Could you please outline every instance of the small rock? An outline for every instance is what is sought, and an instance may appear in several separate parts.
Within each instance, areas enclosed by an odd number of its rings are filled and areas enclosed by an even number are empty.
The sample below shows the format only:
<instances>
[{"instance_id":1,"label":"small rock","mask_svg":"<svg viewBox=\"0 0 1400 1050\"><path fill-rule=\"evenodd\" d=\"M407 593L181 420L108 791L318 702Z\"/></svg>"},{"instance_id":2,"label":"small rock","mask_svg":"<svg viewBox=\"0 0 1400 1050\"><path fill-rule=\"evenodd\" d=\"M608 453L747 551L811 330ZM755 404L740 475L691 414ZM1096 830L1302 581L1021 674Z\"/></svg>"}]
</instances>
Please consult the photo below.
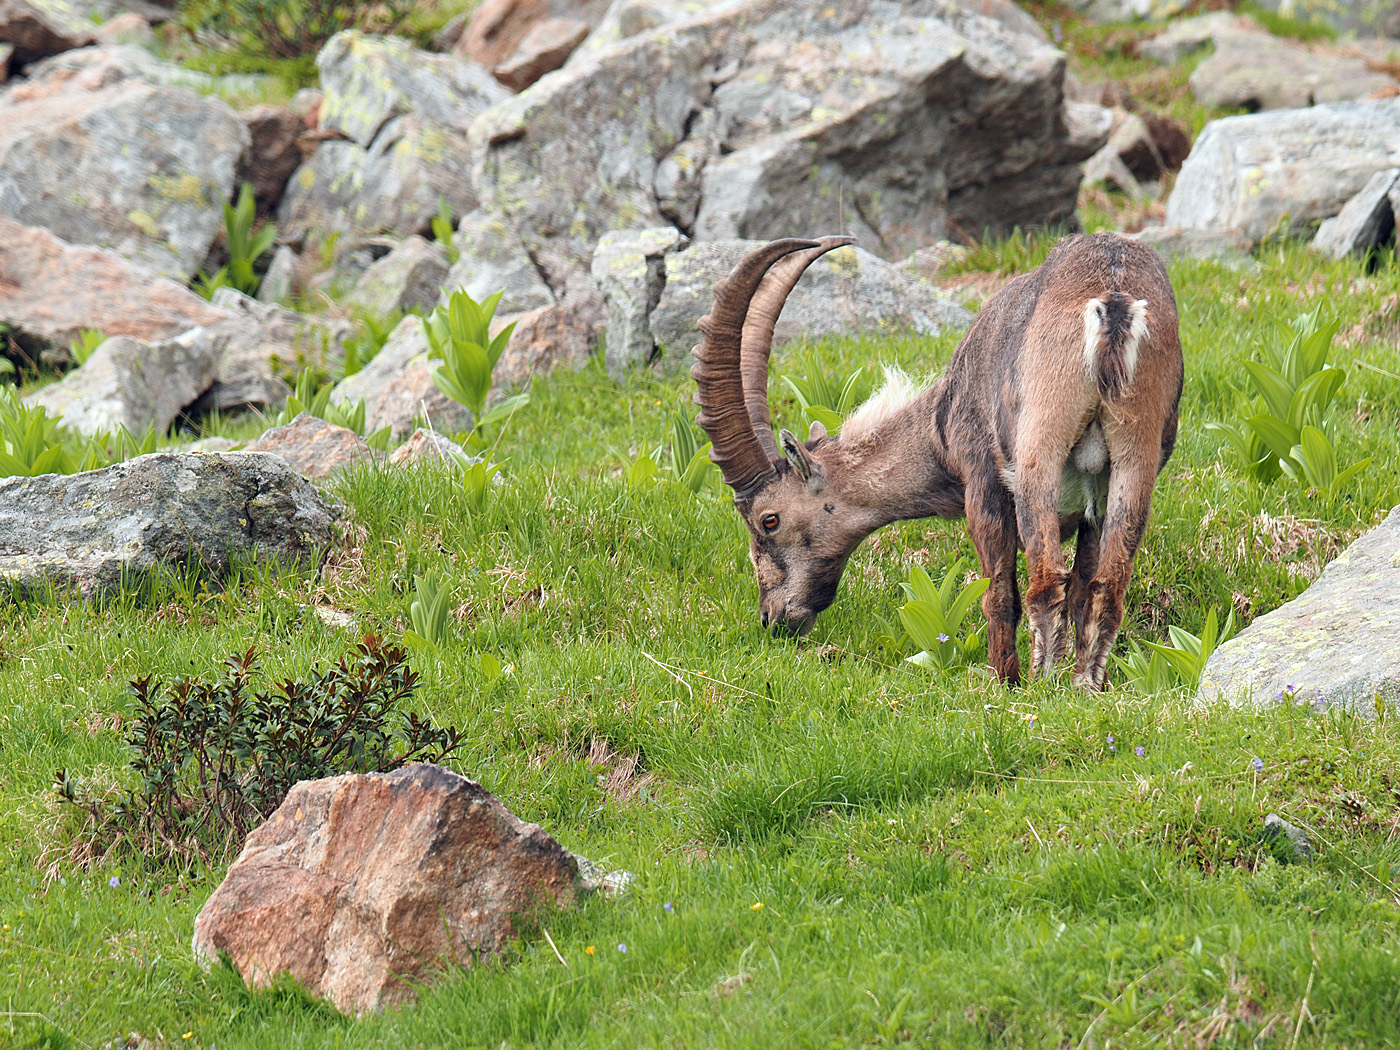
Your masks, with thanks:
<instances>
[{"instance_id":1,"label":"small rock","mask_svg":"<svg viewBox=\"0 0 1400 1050\"><path fill-rule=\"evenodd\" d=\"M534 376L548 374L561 367L580 368L590 359L596 325L590 308L566 297L558 303L521 314L498 317L498 325L515 322L516 327L493 371L493 398L502 397L510 390L526 387Z\"/></svg>"},{"instance_id":2,"label":"small rock","mask_svg":"<svg viewBox=\"0 0 1400 1050\"><path fill-rule=\"evenodd\" d=\"M420 463L470 465L481 461L480 457L471 456L458 444L433 430L419 427L415 430L408 440L389 455L388 462L392 467Z\"/></svg>"},{"instance_id":3,"label":"small rock","mask_svg":"<svg viewBox=\"0 0 1400 1050\"><path fill-rule=\"evenodd\" d=\"M1191 55L1212 45L1218 37L1239 32L1259 32L1259 27L1252 20L1235 15L1228 11L1215 11L1195 17L1173 20L1158 34L1137 44L1137 55L1164 65L1174 65Z\"/></svg>"},{"instance_id":4,"label":"small rock","mask_svg":"<svg viewBox=\"0 0 1400 1050\"><path fill-rule=\"evenodd\" d=\"M586 29L598 24L609 7L608 0L483 0L473 11L464 31L457 41L454 54L492 69L509 62L520 52L527 37L541 23L556 19L564 19L582 23Z\"/></svg>"},{"instance_id":5,"label":"small rock","mask_svg":"<svg viewBox=\"0 0 1400 1050\"><path fill-rule=\"evenodd\" d=\"M605 354L608 373L616 378L634 368L647 365L655 354L656 347L648 320L660 299L665 280L665 255L688 244L688 239L672 226L640 230L617 231L604 234L594 252L591 267L592 277L600 288L607 311Z\"/></svg>"},{"instance_id":6,"label":"small rock","mask_svg":"<svg viewBox=\"0 0 1400 1050\"><path fill-rule=\"evenodd\" d=\"M280 245L275 249L271 260L258 288L257 299L261 302L279 304L287 302L305 289L299 257L289 245Z\"/></svg>"},{"instance_id":7,"label":"small rock","mask_svg":"<svg viewBox=\"0 0 1400 1050\"><path fill-rule=\"evenodd\" d=\"M371 433L385 426L390 428L391 440L401 441L424 421L439 431L451 433L470 429L473 422L471 412L442 393L433 382L427 342L420 317L410 314L400 322L378 354L358 372L337 384L332 393L332 400L354 402L364 399L366 406L366 431Z\"/></svg>"},{"instance_id":8,"label":"small rock","mask_svg":"<svg viewBox=\"0 0 1400 1050\"><path fill-rule=\"evenodd\" d=\"M195 328L179 336L156 343L146 343L128 336L117 336L100 343L83 366L69 372L63 379L25 397L26 404L42 406L71 429L90 436L113 432L121 425L138 438L150 428L163 435L183 410L213 384L229 337L204 328Z\"/></svg>"},{"instance_id":9,"label":"small rock","mask_svg":"<svg viewBox=\"0 0 1400 1050\"><path fill-rule=\"evenodd\" d=\"M230 317L182 284L156 275L105 249L69 245L45 229L20 225L0 213L0 320L23 338L63 351L87 329L95 329L110 337L124 334L149 343L171 338L197 326L214 326Z\"/></svg>"},{"instance_id":10,"label":"small rock","mask_svg":"<svg viewBox=\"0 0 1400 1050\"><path fill-rule=\"evenodd\" d=\"M497 80L511 90L520 91L534 83L547 73L560 68L591 31L588 23L568 18L548 18L534 25L522 39L515 53L491 70Z\"/></svg>"},{"instance_id":11,"label":"small rock","mask_svg":"<svg viewBox=\"0 0 1400 1050\"><path fill-rule=\"evenodd\" d=\"M468 18L467 12L463 11L453 15L432 37L432 50L443 53L452 51L464 31Z\"/></svg>"},{"instance_id":12,"label":"small rock","mask_svg":"<svg viewBox=\"0 0 1400 1050\"><path fill-rule=\"evenodd\" d=\"M0 40L13 44L16 65L23 66L49 56L95 43L94 26L80 17L69 5L49 3L38 0L0 0Z\"/></svg>"},{"instance_id":13,"label":"small rock","mask_svg":"<svg viewBox=\"0 0 1400 1050\"><path fill-rule=\"evenodd\" d=\"M1325 220L1320 227L1311 245L1336 260L1351 254L1363 254L1387 239L1397 226L1391 198L1395 188L1400 181L1400 168L1388 168L1375 173L1358 194L1349 201L1335 217Z\"/></svg>"},{"instance_id":14,"label":"small rock","mask_svg":"<svg viewBox=\"0 0 1400 1050\"><path fill-rule=\"evenodd\" d=\"M516 917L543 902L568 905L581 893L578 860L536 825L523 823L475 781L421 762L386 774L348 775L298 783L275 813L248 837L244 849L195 919L194 952L203 961L227 954L251 987L265 987L284 972L343 1011L361 1014L414 999L415 989L450 960L463 967L495 955L517 935Z\"/></svg>"},{"instance_id":15,"label":"small rock","mask_svg":"<svg viewBox=\"0 0 1400 1050\"><path fill-rule=\"evenodd\" d=\"M1395 78L1373 69L1361 55L1338 54L1326 49L1277 38L1265 32L1231 32L1216 36L1214 53L1198 65L1189 79L1193 95L1204 105L1215 107L1239 107L1253 111L1302 108L1324 103L1369 99L1379 90L1396 88Z\"/></svg>"},{"instance_id":16,"label":"small rock","mask_svg":"<svg viewBox=\"0 0 1400 1050\"><path fill-rule=\"evenodd\" d=\"M1126 234L1151 246L1160 254L1169 258L1190 258L1213 259L1236 267L1252 263L1251 254L1253 243L1250 238L1238 230L1158 226L1146 228L1135 234Z\"/></svg>"},{"instance_id":17,"label":"small rock","mask_svg":"<svg viewBox=\"0 0 1400 1050\"><path fill-rule=\"evenodd\" d=\"M97 43L104 45L131 45L154 51L157 45L156 37L150 22L134 11L124 11L94 29L94 33Z\"/></svg>"},{"instance_id":18,"label":"small rock","mask_svg":"<svg viewBox=\"0 0 1400 1050\"><path fill-rule=\"evenodd\" d=\"M1277 813L1271 813L1266 816L1264 823L1265 837L1286 839L1296 860L1306 860L1312 857L1312 848L1309 838L1304 830L1284 820Z\"/></svg>"},{"instance_id":19,"label":"small rock","mask_svg":"<svg viewBox=\"0 0 1400 1050\"><path fill-rule=\"evenodd\" d=\"M415 235L408 238L391 252L371 265L362 275L348 298L348 304L373 315L387 316L397 311L429 311L435 305L450 269L445 250L441 245Z\"/></svg>"},{"instance_id":20,"label":"small rock","mask_svg":"<svg viewBox=\"0 0 1400 1050\"><path fill-rule=\"evenodd\" d=\"M26 589L52 583L61 590L74 589L86 598L119 593L124 581L162 566L189 568L218 579L236 562L248 560L314 566L331 541L336 512L279 457L243 452L223 453L153 453L98 470L78 474L0 478L0 578Z\"/></svg>"},{"instance_id":21,"label":"small rock","mask_svg":"<svg viewBox=\"0 0 1400 1050\"><path fill-rule=\"evenodd\" d=\"M304 477L315 479L326 478L338 472L372 463L375 457L364 438L347 428L336 425L302 411L290 423L270 429L246 447L244 451L266 453L278 456Z\"/></svg>"},{"instance_id":22,"label":"small rock","mask_svg":"<svg viewBox=\"0 0 1400 1050\"><path fill-rule=\"evenodd\" d=\"M500 219L477 210L462 217L454 237L454 245L461 254L443 283L441 302L445 303L452 292L461 289L479 302L499 291L504 293L497 307L497 314L518 313L552 305L556 300L519 236Z\"/></svg>"}]
</instances>

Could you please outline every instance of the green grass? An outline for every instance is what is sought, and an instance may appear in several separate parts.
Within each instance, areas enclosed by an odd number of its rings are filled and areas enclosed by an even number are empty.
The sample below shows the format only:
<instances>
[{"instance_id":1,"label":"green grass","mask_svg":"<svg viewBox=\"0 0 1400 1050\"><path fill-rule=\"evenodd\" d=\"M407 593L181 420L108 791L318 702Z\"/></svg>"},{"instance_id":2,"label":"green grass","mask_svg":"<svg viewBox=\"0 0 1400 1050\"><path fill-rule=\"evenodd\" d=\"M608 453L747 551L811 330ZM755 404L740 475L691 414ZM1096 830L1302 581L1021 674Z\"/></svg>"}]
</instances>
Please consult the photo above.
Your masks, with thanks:
<instances>
[{"instance_id":1,"label":"green grass","mask_svg":"<svg viewBox=\"0 0 1400 1050\"><path fill-rule=\"evenodd\" d=\"M1008 692L977 672L939 679L892 659L878 648L872 614L892 619L913 564L938 572L956 555L972 555L961 523L913 522L888 529L853 558L837 602L799 644L760 631L742 526L719 490L695 498L671 486L629 489L626 464L667 435L670 412L687 405L688 382L641 378L621 387L594 367L539 383L500 445L508 479L473 517L452 476L371 471L345 479L334 488L350 512L345 541L316 578L253 571L222 590L155 582L145 594L100 608L62 601L0 604L0 1047L96 1047L135 1030L165 1047L1374 1046L1400 1043L1400 740L1393 724L1287 707L1256 713L1116 690L1095 698L1054 683ZM430 569L451 588L457 614L438 658L414 655L425 684L415 700L437 720L470 729L453 766L479 779L519 815L608 866L638 875L619 901L595 900L546 921L567 968L542 939L526 937L507 960L445 975L413 1006L356 1022L337 1015L289 985L252 994L228 971L201 972L189 957L196 911L222 878L223 865L161 871L126 859L85 871L68 858L71 837L49 790L53 771L64 766L101 786L122 778L125 683L137 675L205 671L232 652L256 643L271 674L294 674L337 656L362 630L402 635L417 573ZM1169 622L1197 632L1208 609L1242 609L1248 619L1301 592L1329 557L1400 501L1400 395L1393 380L1352 360L1400 374L1400 352L1378 317L1398 281L1389 259L1368 275L1360 264L1319 261L1295 244L1270 245L1257 270L1173 265L1188 363L1179 449L1161 478L1129 597L1127 635L1164 639ZM1274 321L1321 304L1361 331L1334 359L1348 366L1337 443L1345 460L1374 456L1374 467L1333 501L1244 479L1201 424L1233 417L1240 365L1269 336ZM957 338L830 341L779 349L776 372L819 350L834 368L881 361L936 373ZM1285 863L1259 834L1270 811L1312 828L1319 856L1307 863ZM1029 267L1044 252L1036 240L988 251L987 265ZM610 791L592 750L637 763L629 789ZM771 393L779 420L792 425L798 406L775 377ZM511 670L486 684L472 668L490 652ZM356 630L329 628L313 609L327 605L354 618Z\"/></svg>"}]
</instances>

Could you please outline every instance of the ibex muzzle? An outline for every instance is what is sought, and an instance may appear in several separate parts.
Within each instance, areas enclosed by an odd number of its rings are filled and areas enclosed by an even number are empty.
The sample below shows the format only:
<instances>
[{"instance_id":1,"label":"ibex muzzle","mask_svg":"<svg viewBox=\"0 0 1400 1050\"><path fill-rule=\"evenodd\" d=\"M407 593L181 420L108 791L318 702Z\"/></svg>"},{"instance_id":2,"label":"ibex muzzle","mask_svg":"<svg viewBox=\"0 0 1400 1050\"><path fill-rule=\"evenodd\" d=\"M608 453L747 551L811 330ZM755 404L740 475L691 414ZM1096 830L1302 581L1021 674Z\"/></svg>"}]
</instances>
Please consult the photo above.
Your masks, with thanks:
<instances>
[{"instance_id":1,"label":"ibex muzzle","mask_svg":"<svg viewBox=\"0 0 1400 1050\"><path fill-rule=\"evenodd\" d=\"M836 438L815 423L805 444L785 429L774 441L767 400L768 363L777 316L803 271L823 253L851 243L846 237L777 241L750 252L717 287L692 370L714 459L750 532L763 625L803 634L834 599L846 561L865 536L896 519L964 516L989 587L983 599L991 666L1008 683L1021 679L1015 638L1022 606L1015 575L1018 546L1027 552L1033 675L1049 675L1069 647L1069 623L1075 625L1075 683L1095 690L1105 685L1107 657L1119 628L1132 562L1146 523L1153 484L1175 443L1183 370L1174 294L1160 258L1144 245L1102 233L1063 240L1036 271L1017 277L987 302L955 352L944 377L920 393L896 378L846 422ZM1066 568L1061 541L1078 532L1073 572Z\"/></svg>"}]
</instances>

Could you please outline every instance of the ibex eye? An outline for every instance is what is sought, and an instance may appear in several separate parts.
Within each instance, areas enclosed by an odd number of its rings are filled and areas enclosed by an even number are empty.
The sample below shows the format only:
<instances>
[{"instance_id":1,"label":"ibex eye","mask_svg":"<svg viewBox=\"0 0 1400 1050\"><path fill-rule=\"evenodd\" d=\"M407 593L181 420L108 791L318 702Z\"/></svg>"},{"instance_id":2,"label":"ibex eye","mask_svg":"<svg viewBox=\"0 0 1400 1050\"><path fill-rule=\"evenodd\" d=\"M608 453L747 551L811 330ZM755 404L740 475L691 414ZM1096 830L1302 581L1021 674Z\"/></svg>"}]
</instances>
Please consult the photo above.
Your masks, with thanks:
<instances>
[{"instance_id":1,"label":"ibex eye","mask_svg":"<svg viewBox=\"0 0 1400 1050\"><path fill-rule=\"evenodd\" d=\"M765 532L772 532L777 529L779 522L779 516L776 514L768 514L763 517L760 523Z\"/></svg>"}]
</instances>

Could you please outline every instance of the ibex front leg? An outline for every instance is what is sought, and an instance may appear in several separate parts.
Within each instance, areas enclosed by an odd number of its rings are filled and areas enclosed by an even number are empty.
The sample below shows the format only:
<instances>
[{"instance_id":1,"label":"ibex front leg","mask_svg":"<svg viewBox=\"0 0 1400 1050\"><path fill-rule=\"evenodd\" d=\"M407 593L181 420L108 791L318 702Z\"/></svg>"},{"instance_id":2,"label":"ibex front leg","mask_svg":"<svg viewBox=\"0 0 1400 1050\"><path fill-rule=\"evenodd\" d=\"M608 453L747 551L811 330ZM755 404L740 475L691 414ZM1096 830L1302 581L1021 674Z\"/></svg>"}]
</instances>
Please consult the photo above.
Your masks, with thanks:
<instances>
[{"instance_id":1,"label":"ibex front leg","mask_svg":"<svg viewBox=\"0 0 1400 1050\"><path fill-rule=\"evenodd\" d=\"M1020 684L1020 667L1016 638L1021 612L1021 601L1016 579L1018 545L1015 506L1010 494L993 472L989 477L973 480L966 489L965 504L969 533L973 541L984 576L991 581L982 599L982 607L988 623L988 652L990 665L999 678L1011 686Z\"/></svg>"}]
</instances>

